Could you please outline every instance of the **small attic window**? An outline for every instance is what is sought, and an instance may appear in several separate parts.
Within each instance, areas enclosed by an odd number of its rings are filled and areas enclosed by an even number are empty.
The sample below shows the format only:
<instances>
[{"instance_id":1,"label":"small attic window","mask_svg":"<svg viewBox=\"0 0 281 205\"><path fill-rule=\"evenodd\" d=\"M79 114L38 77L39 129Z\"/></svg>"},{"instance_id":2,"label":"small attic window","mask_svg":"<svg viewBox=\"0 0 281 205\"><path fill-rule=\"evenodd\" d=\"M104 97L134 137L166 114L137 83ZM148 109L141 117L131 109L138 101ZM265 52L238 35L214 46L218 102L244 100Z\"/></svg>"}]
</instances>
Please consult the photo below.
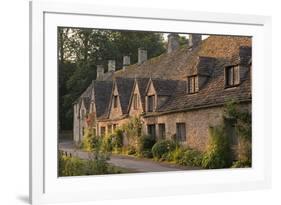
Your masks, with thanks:
<instances>
[{"instance_id":1,"label":"small attic window","mask_svg":"<svg viewBox=\"0 0 281 205\"><path fill-rule=\"evenodd\" d=\"M118 97L119 96L115 95L113 97L113 107L116 108L117 108L117 107L118 103L117 105L118 101L117 103L118 99Z\"/></svg>"},{"instance_id":2,"label":"small attic window","mask_svg":"<svg viewBox=\"0 0 281 205\"><path fill-rule=\"evenodd\" d=\"M198 76L196 75L192 75L194 76L190 76L189 75L188 80L187 84L188 82L188 86L187 90L188 88L188 93L190 94L197 93L199 91L198 82Z\"/></svg>"},{"instance_id":3,"label":"small attic window","mask_svg":"<svg viewBox=\"0 0 281 205\"><path fill-rule=\"evenodd\" d=\"M154 111L155 103L155 95L150 95L152 96L148 96L147 101L147 107L148 105L147 110L149 112L153 112Z\"/></svg>"},{"instance_id":4,"label":"small attic window","mask_svg":"<svg viewBox=\"0 0 281 205\"><path fill-rule=\"evenodd\" d=\"M239 66L237 65L233 66L229 66L225 68L225 86L226 88L230 87L234 87L239 85L240 83Z\"/></svg>"}]
</instances>

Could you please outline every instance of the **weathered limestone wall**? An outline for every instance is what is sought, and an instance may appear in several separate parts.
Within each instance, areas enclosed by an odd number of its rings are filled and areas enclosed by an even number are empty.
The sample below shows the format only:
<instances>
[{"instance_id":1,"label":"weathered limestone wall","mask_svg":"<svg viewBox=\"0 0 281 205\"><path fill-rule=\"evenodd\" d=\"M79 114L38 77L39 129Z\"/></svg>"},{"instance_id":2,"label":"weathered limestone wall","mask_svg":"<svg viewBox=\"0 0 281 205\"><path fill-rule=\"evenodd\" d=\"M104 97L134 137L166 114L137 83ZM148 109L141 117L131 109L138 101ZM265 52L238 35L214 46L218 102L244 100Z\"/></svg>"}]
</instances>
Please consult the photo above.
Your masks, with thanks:
<instances>
[{"instance_id":1,"label":"weathered limestone wall","mask_svg":"<svg viewBox=\"0 0 281 205\"><path fill-rule=\"evenodd\" d=\"M120 97L117 90L116 86L115 86L113 94L113 96L117 96L118 96L117 99L117 107L114 107L114 97L112 99L111 105L110 106L110 110L109 119L114 119L121 116L122 115L122 111L120 101Z\"/></svg>"},{"instance_id":2,"label":"weathered limestone wall","mask_svg":"<svg viewBox=\"0 0 281 205\"><path fill-rule=\"evenodd\" d=\"M209 126L215 126L222 123L223 108L211 108L209 109L204 109L186 112L172 114L168 115L160 116L158 118L158 123L165 123L166 129L166 137L171 139L171 136L176 134L176 123L185 123L186 129L186 142L182 143L185 145L203 151L205 150L208 143L209 135Z\"/></svg>"},{"instance_id":3,"label":"weathered limestone wall","mask_svg":"<svg viewBox=\"0 0 281 205\"><path fill-rule=\"evenodd\" d=\"M218 125L222 123L223 119L223 114L224 112L223 107L212 107L214 108L209 108L196 110L192 111L168 114L155 117L150 117L144 118L145 124L156 124L156 134L158 135L159 131L158 124L165 123L166 133L166 139L171 139L172 136L176 134L176 123L186 123L186 140L183 144L192 148L195 148L201 151L205 151L206 150L209 138L209 127ZM251 109L250 103L249 105L243 105L241 109ZM144 128L147 133L146 126L145 128Z\"/></svg>"},{"instance_id":4,"label":"weathered limestone wall","mask_svg":"<svg viewBox=\"0 0 281 205\"><path fill-rule=\"evenodd\" d=\"M132 101L130 105L129 114L129 116L139 116L143 111L141 100L141 98L139 94L139 89L137 83L133 92L133 97L136 93L138 96L138 109L134 109L134 98Z\"/></svg>"}]
</instances>

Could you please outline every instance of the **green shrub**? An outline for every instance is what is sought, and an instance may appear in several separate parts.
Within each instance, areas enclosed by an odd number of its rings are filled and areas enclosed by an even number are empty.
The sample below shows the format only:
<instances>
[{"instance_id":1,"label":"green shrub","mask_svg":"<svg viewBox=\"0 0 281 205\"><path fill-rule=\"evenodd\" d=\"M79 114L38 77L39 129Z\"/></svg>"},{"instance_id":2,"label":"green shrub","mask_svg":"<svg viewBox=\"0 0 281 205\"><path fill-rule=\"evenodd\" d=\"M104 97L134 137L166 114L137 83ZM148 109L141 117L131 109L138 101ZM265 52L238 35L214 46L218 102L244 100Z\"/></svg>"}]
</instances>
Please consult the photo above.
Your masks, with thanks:
<instances>
[{"instance_id":1,"label":"green shrub","mask_svg":"<svg viewBox=\"0 0 281 205\"><path fill-rule=\"evenodd\" d=\"M239 161L235 161L232 166L232 168L244 168L248 167L248 168L252 166L251 161L250 160L246 161L245 161L237 160Z\"/></svg>"},{"instance_id":2,"label":"green shrub","mask_svg":"<svg viewBox=\"0 0 281 205\"><path fill-rule=\"evenodd\" d=\"M232 152L230 144L229 139L226 134L225 127L224 125L221 126L213 127L209 129L210 133L210 140L209 145L207 151L204 155L202 161L202 166L205 168L213 169L220 168L227 168L231 166L232 162Z\"/></svg>"},{"instance_id":3,"label":"green shrub","mask_svg":"<svg viewBox=\"0 0 281 205\"><path fill-rule=\"evenodd\" d=\"M190 166L201 167L202 163L202 159L203 157L202 153L196 150L192 149L189 149L185 150L182 156L178 161L178 164L186 166Z\"/></svg>"},{"instance_id":4,"label":"green shrub","mask_svg":"<svg viewBox=\"0 0 281 205\"><path fill-rule=\"evenodd\" d=\"M154 138L148 135L144 135L146 136L141 136L138 141L137 150L137 154L142 157L152 158L152 154L151 150L156 141L155 140Z\"/></svg>"},{"instance_id":5,"label":"green shrub","mask_svg":"<svg viewBox=\"0 0 281 205\"><path fill-rule=\"evenodd\" d=\"M116 150L122 148L123 144L123 131L120 129L116 129L114 133L111 136L111 138L112 148Z\"/></svg>"},{"instance_id":6,"label":"green shrub","mask_svg":"<svg viewBox=\"0 0 281 205\"><path fill-rule=\"evenodd\" d=\"M85 133L83 137L83 139L81 145L82 150L89 152L92 152L96 147L100 146L102 142L101 143L101 138L97 136L96 136L92 133L91 129L87 129L89 128L85 129Z\"/></svg>"},{"instance_id":7,"label":"green shrub","mask_svg":"<svg viewBox=\"0 0 281 205\"><path fill-rule=\"evenodd\" d=\"M98 159L94 158L96 159L83 160L76 157L62 156L60 156L59 163L59 176L75 176L92 175L107 174L109 173L108 168L108 164L105 156L101 157L99 155Z\"/></svg>"},{"instance_id":8,"label":"green shrub","mask_svg":"<svg viewBox=\"0 0 281 205\"><path fill-rule=\"evenodd\" d=\"M168 154L168 161L172 161L178 163L180 162L184 154L185 151L186 150L177 146L175 150L174 150Z\"/></svg>"},{"instance_id":9,"label":"green shrub","mask_svg":"<svg viewBox=\"0 0 281 205\"><path fill-rule=\"evenodd\" d=\"M116 129L113 134L112 134L108 137L108 141L107 141L109 149L108 148L108 152L109 150L114 153L122 153L123 151L123 131L120 129Z\"/></svg>"},{"instance_id":10,"label":"green shrub","mask_svg":"<svg viewBox=\"0 0 281 205\"><path fill-rule=\"evenodd\" d=\"M99 154L97 157L96 155L94 159L87 160L85 163L86 167L85 175L95 175L104 174L108 174L108 165L107 161L108 157L106 154Z\"/></svg>"},{"instance_id":11,"label":"green shrub","mask_svg":"<svg viewBox=\"0 0 281 205\"><path fill-rule=\"evenodd\" d=\"M173 151L176 147L176 146L175 142L174 142L170 140L162 140L157 142L156 142L152 148L152 153L154 158L157 159L161 159L165 157L169 152Z\"/></svg>"},{"instance_id":12,"label":"green shrub","mask_svg":"<svg viewBox=\"0 0 281 205\"><path fill-rule=\"evenodd\" d=\"M125 150L126 154L131 155L135 155L137 152L135 147L134 146L130 146L130 145L126 148L126 152Z\"/></svg>"},{"instance_id":13,"label":"green shrub","mask_svg":"<svg viewBox=\"0 0 281 205\"><path fill-rule=\"evenodd\" d=\"M101 150L104 152L111 152L113 148L112 141L112 137L113 139L112 135L108 136L104 136L102 139L102 143L101 147L102 145Z\"/></svg>"},{"instance_id":14,"label":"green shrub","mask_svg":"<svg viewBox=\"0 0 281 205\"><path fill-rule=\"evenodd\" d=\"M239 105L237 102L232 100L232 101L227 102L225 108L225 116L230 118L235 119L235 124L234 124L236 136L238 137L238 144L236 152L237 156L237 161L233 163L232 167L251 167L252 155L252 117L251 113L247 110L243 110L239 109L238 105Z\"/></svg>"},{"instance_id":15,"label":"green shrub","mask_svg":"<svg viewBox=\"0 0 281 205\"><path fill-rule=\"evenodd\" d=\"M60 155L59 158L59 176L77 176L84 175L85 171L85 167L83 161L75 157L72 157Z\"/></svg>"}]
</instances>

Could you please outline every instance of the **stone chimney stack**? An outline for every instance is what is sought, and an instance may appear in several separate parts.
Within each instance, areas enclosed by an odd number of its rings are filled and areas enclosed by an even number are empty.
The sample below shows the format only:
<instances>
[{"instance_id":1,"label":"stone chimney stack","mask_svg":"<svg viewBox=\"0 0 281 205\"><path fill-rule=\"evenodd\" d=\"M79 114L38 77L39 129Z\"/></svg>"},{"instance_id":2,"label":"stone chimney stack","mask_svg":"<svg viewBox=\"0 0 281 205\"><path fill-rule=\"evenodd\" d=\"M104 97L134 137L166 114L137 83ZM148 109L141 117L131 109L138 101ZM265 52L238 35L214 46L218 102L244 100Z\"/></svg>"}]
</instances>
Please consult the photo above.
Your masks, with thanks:
<instances>
[{"instance_id":1,"label":"stone chimney stack","mask_svg":"<svg viewBox=\"0 0 281 205\"><path fill-rule=\"evenodd\" d=\"M115 60L108 60L108 72L115 72L116 64Z\"/></svg>"},{"instance_id":2,"label":"stone chimney stack","mask_svg":"<svg viewBox=\"0 0 281 205\"><path fill-rule=\"evenodd\" d=\"M146 50L143 48L138 48L138 63L139 65L146 61L147 59L147 50Z\"/></svg>"},{"instance_id":3,"label":"stone chimney stack","mask_svg":"<svg viewBox=\"0 0 281 205\"><path fill-rule=\"evenodd\" d=\"M103 65L97 65L97 75L96 79L98 80L102 80L104 72L104 70Z\"/></svg>"},{"instance_id":4,"label":"stone chimney stack","mask_svg":"<svg viewBox=\"0 0 281 205\"><path fill-rule=\"evenodd\" d=\"M179 48L180 47L179 40L179 35L174 33L170 33L168 36L168 41L167 52L170 53Z\"/></svg>"},{"instance_id":5,"label":"stone chimney stack","mask_svg":"<svg viewBox=\"0 0 281 205\"><path fill-rule=\"evenodd\" d=\"M193 48L192 49L198 46L202 40L202 35L198 34L189 34L189 40L188 42L189 48Z\"/></svg>"},{"instance_id":6,"label":"stone chimney stack","mask_svg":"<svg viewBox=\"0 0 281 205\"><path fill-rule=\"evenodd\" d=\"M123 69L124 69L128 66L130 65L130 56L126 55L128 56L123 56Z\"/></svg>"}]
</instances>

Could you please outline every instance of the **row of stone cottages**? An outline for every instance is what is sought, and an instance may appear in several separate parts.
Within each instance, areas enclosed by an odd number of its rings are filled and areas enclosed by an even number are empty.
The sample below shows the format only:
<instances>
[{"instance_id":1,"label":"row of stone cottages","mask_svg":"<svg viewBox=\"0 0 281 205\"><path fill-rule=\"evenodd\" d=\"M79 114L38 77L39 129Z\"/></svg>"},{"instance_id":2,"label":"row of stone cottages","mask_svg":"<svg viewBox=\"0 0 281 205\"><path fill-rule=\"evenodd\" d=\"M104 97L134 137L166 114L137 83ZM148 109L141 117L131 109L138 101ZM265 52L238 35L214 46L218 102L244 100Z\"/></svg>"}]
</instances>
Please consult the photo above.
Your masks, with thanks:
<instances>
[{"instance_id":1,"label":"row of stone cottages","mask_svg":"<svg viewBox=\"0 0 281 205\"><path fill-rule=\"evenodd\" d=\"M171 33L168 38L167 52L155 58L147 59L147 51L143 49L138 49L138 63L130 65L130 56L123 56L124 67L119 70L115 69L115 60L108 61L108 70L105 74L103 66L97 65L97 79L93 81L83 94L74 102L74 124L73 128L74 140L77 144L82 141L84 129L88 126L87 117L91 115L94 123L92 125L97 137L112 133L115 128L127 122L132 116L141 116L142 132L154 136L158 139L167 139L174 137L182 143L202 151L206 149L209 136L209 127L221 124L223 117L223 106L226 100L234 99L240 102L242 107L251 110L251 37L225 36L210 36L204 40L197 34L190 34L187 44L181 48L179 44L179 36Z\"/></svg>"}]
</instances>

